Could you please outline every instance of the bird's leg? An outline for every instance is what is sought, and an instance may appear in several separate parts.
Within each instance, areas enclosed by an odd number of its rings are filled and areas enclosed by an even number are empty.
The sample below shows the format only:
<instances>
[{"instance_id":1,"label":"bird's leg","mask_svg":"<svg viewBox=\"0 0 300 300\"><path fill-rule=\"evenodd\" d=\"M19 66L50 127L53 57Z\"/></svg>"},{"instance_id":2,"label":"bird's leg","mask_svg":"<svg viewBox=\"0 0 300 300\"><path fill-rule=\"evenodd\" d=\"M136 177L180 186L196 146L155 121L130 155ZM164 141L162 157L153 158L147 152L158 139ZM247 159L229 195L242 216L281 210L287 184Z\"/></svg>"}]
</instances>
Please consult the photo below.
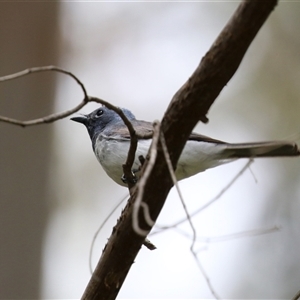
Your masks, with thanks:
<instances>
[{"instance_id":1,"label":"bird's leg","mask_svg":"<svg viewBox=\"0 0 300 300\"><path fill-rule=\"evenodd\" d=\"M136 173L138 173L141 169L145 161L145 159L141 154L139 157L139 160L141 164L137 169L133 169L131 170L132 174L132 179L133 179L132 183L135 184L138 180L137 175L136 177ZM128 179L126 177L124 173L121 178L122 182L125 184L129 183L128 182Z\"/></svg>"},{"instance_id":2,"label":"bird's leg","mask_svg":"<svg viewBox=\"0 0 300 300\"><path fill-rule=\"evenodd\" d=\"M132 183L135 184L138 180L136 174L136 173L140 171L140 167L139 169L132 169ZM124 173L121 178L122 182L126 184L128 183L128 179L126 177Z\"/></svg>"},{"instance_id":3,"label":"bird's leg","mask_svg":"<svg viewBox=\"0 0 300 300\"><path fill-rule=\"evenodd\" d=\"M141 155L138 157L141 164L141 166L143 166L145 162L145 160L144 156ZM140 168L141 170L141 167Z\"/></svg>"}]
</instances>

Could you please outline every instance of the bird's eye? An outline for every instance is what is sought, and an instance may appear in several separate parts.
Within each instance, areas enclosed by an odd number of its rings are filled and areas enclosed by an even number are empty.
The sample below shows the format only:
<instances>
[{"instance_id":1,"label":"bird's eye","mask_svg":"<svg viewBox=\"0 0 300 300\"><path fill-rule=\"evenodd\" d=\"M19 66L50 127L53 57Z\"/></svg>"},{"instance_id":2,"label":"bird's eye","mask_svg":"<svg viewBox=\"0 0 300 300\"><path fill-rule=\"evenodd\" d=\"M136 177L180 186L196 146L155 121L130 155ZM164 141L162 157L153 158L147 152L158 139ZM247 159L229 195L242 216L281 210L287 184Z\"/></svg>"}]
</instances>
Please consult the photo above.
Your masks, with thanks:
<instances>
[{"instance_id":1,"label":"bird's eye","mask_svg":"<svg viewBox=\"0 0 300 300\"><path fill-rule=\"evenodd\" d=\"M103 111L104 110L100 109L96 112L95 116L96 118L100 117L103 113Z\"/></svg>"}]
</instances>

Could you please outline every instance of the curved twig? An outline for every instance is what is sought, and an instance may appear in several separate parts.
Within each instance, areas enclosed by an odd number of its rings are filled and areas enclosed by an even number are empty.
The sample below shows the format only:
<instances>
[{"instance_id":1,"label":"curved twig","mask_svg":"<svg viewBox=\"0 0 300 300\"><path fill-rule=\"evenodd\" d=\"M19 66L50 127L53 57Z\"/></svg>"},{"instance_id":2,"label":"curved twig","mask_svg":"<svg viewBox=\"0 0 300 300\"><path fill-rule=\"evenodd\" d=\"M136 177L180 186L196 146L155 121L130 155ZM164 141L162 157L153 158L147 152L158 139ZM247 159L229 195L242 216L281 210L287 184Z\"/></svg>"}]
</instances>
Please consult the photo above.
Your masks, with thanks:
<instances>
[{"instance_id":1,"label":"curved twig","mask_svg":"<svg viewBox=\"0 0 300 300\"><path fill-rule=\"evenodd\" d=\"M10 118L4 116L0 116L0 121L8 123L15 125L18 125L24 127L49 123L62 119L78 111L83 107L85 106L88 101L87 102L85 98L84 100L75 107L69 110L64 111L64 112L52 114L51 115L40 118L35 119L26 121L21 121L16 119Z\"/></svg>"},{"instance_id":2,"label":"curved twig","mask_svg":"<svg viewBox=\"0 0 300 300\"><path fill-rule=\"evenodd\" d=\"M129 189L134 186L135 182L131 169L134 162L137 145L137 138L136 133L131 123L120 108L115 106L108 102L104 100L94 97L88 96L86 89L83 83L73 73L58 67L54 66L44 66L38 67L29 68L19 72L4 76L0 77L0 82L8 81L34 73L42 72L53 71L61 73L68 75L74 79L80 86L84 94L84 99L78 105L71 109L59 113L55 113L44 117L31 120L23 121L8 117L4 116L0 116L0 122L4 122L24 127L42 124L49 123L59 120L68 116L78 111L83 107L89 102L95 102L104 105L110 109L114 111L120 116L127 127L129 131L131 139L130 146L125 164L123 166L124 175L125 175L128 181L128 185Z\"/></svg>"},{"instance_id":3,"label":"curved twig","mask_svg":"<svg viewBox=\"0 0 300 300\"><path fill-rule=\"evenodd\" d=\"M59 120L68 116L78 111L85 105L89 102L87 92L83 83L79 79L79 78L72 73L68 71L58 67L54 66L44 66L38 67L29 68L19 72L4 76L0 77L0 82L8 81L22 77L31 74L41 72L53 71L61 73L68 75L74 79L80 86L84 94L84 98L81 103L80 103L75 107L69 110L59 113L55 113L44 117L26 121L23 121L3 116L0 116L0 121L24 127L54 122L54 121Z\"/></svg>"},{"instance_id":4,"label":"curved twig","mask_svg":"<svg viewBox=\"0 0 300 300\"><path fill-rule=\"evenodd\" d=\"M73 73L63 69L56 66L43 66L41 67L34 67L23 70L19 72L4 76L0 77L0 82L8 81L14 79L28 75L34 73L40 72L55 71L61 73L66 74L72 77L80 86L84 94L85 99L86 98L88 97L87 92L84 85L78 78L78 77L73 74Z\"/></svg>"},{"instance_id":5,"label":"curved twig","mask_svg":"<svg viewBox=\"0 0 300 300\"><path fill-rule=\"evenodd\" d=\"M140 227L139 223L139 219L138 217L140 208L143 207L143 209L145 220L151 228L154 224L154 223L149 214L149 209L148 211L147 206L142 200L144 192L144 188L150 174L153 168L154 164L157 154L157 147L159 140L160 122L156 120L153 124L154 130L153 134L152 143L149 151L150 155L149 161L143 175L140 179L138 183L138 190L137 194L136 199L133 205L132 220L132 227L135 233L141 236L145 236L146 237L150 230L145 230Z\"/></svg>"}]
</instances>

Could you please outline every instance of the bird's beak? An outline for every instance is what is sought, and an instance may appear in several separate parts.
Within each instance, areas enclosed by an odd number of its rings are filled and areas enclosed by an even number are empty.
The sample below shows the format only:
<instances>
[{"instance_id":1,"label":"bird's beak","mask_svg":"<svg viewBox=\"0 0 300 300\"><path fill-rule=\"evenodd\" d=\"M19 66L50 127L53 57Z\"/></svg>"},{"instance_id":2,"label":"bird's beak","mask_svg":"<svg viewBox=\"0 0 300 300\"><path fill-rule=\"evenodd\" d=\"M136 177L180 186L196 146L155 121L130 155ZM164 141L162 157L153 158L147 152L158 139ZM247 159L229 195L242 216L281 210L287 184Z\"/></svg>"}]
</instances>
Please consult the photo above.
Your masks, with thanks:
<instances>
[{"instance_id":1,"label":"bird's beak","mask_svg":"<svg viewBox=\"0 0 300 300\"><path fill-rule=\"evenodd\" d=\"M72 121L78 122L83 124L86 125L87 119L87 117L83 115L84 116L80 116L71 118Z\"/></svg>"}]
</instances>

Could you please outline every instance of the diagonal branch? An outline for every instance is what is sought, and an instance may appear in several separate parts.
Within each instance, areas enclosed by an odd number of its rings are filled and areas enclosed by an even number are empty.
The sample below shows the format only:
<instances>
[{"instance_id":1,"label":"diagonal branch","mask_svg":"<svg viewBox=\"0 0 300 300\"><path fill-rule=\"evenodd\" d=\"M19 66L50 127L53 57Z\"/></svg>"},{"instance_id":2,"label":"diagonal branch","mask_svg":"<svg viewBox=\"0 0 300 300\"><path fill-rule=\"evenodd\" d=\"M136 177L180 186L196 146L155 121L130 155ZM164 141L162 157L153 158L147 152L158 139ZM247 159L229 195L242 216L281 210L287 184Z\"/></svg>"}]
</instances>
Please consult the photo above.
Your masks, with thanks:
<instances>
[{"instance_id":1,"label":"diagonal branch","mask_svg":"<svg viewBox=\"0 0 300 300\"><path fill-rule=\"evenodd\" d=\"M277 3L277 0L253 1L244 0L240 5L232 17L190 78L174 96L161 123L161 130L163 131L167 147L170 153L170 158L174 168L187 139L198 120L207 121L206 115L210 107L223 88L228 82L236 71L253 39ZM132 220L133 204L136 198L137 189L142 187L137 184L107 244L82 298L83 299L115 299L137 254L140 249L145 237L137 234L132 227ZM144 187L142 202L148 206L151 219L156 220L163 206L172 184L168 169L162 149L161 144L157 146L157 154L153 168ZM148 233L151 229L145 221L141 212L139 218L139 227ZM143 170L147 167L147 160L144 165Z\"/></svg>"}]
</instances>

